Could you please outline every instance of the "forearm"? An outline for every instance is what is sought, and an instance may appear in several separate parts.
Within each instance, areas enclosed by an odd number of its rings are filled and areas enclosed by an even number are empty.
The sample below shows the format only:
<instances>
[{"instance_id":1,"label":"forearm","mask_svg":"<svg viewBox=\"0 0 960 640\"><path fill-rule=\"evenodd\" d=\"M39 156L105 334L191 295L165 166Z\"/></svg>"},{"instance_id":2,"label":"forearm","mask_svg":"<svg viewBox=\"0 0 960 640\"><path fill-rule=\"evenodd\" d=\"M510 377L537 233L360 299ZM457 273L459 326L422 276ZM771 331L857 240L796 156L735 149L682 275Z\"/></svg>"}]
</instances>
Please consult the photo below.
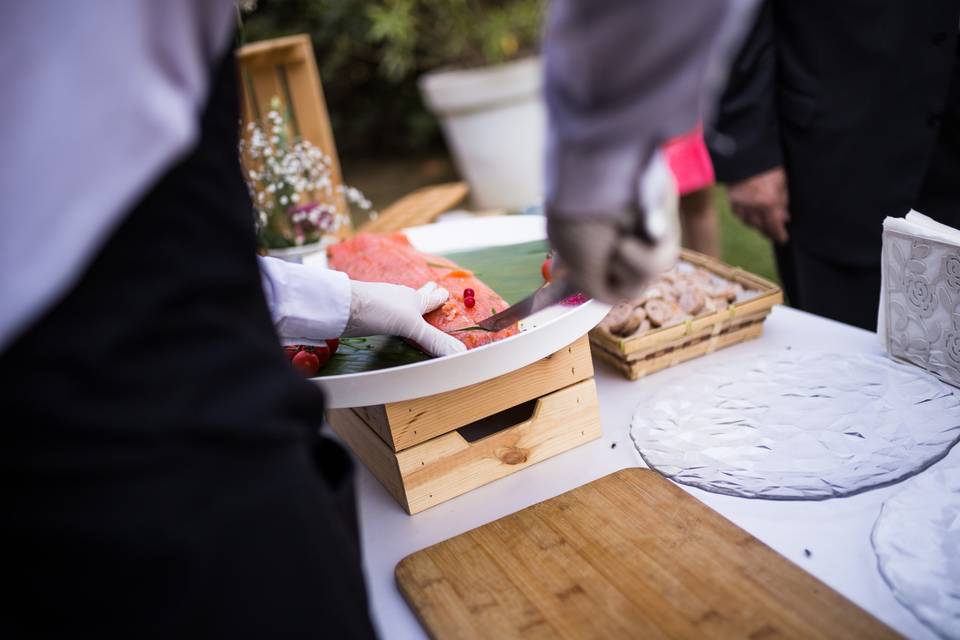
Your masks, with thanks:
<instances>
[{"instance_id":1,"label":"forearm","mask_svg":"<svg viewBox=\"0 0 960 640\"><path fill-rule=\"evenodd\" d=\"M776 104L776 72L775 23L771 2L765 2L757 16L756 21L732 65L728 83L719 101L715 126L707 139L718 180L729 183L737 182L758 175L783 164Z\"/></svg>"},{"instance_id":2,"label":"forearm","mask_svg":"<svg viewBox=\"0 0 960 640\"><path fill-rule=\"evenodd\" d=\"M702 3L691 0L608 0L598 1L556 0L552 3L545 40L545 92L550 118L547 167L547 205L552 215L590 216L623 209L636 201L638 179L657 147L668 138L692 129L703 113L703 107L718 80L716 66L734 38L731 32L741 30L754 3L750 0Z\"/></svg>"},{"instance_id":3,"label":"forearm","mask_svg":"<svg viewBox=\"0 0 960 640\"><path fill-rule=\"evenodd\" d=\"M351 299L351 285L348 277L345 273L323 268L291 263L273 258L258 258L265 297L278 334L285 343L308 344L317 344L327 339L337 338L343 333L350 315Z\"/></svg>"}]
</instances>

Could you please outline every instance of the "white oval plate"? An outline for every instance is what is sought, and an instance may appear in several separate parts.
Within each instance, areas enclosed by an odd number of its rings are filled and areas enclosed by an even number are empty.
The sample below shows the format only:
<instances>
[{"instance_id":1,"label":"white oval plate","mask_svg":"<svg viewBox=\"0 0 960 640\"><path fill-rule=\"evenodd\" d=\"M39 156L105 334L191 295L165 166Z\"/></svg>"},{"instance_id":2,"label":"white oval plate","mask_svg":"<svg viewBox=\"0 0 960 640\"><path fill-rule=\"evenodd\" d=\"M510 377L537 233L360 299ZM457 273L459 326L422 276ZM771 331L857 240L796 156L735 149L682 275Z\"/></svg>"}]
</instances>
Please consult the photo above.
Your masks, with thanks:
<instances>
[{"instance_id":1,"label":"white oval plate","mask_svg":"<svg viewBox=\"0 0 960 640\"><path fill-rule=\"evenodd\" d=\"M551 307L524 321L517 335L459 354L375 371L320 377L312 379L326 392L327 408L356 407L402 401L444 392L467 386L505 374L530 364L556 351L584 335L604 318L610 306L591 300L577 307ZM442 253L533 241L545 238L545 224L542 216L527 215L466 219L411 228L404 231L415 248L426 253Z\"/></svg>"}]
</instances>

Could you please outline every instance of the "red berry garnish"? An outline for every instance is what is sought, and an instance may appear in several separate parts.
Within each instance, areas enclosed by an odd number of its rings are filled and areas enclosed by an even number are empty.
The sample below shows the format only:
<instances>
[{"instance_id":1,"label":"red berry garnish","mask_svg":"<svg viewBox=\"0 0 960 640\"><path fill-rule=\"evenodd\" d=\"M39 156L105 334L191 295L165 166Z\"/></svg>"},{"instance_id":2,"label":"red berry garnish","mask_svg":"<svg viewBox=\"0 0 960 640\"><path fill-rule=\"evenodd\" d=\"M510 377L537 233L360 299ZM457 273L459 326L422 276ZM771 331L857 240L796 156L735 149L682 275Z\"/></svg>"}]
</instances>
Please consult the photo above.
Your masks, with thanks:
<instances>
[{"instance_id":1,"label":"red berry garnish","mask_svg":"<svg viewBox=\"0 0 960 640\"><path fill-rule=\"evenodd\" d=\"M295 354L292 359L292 364L294 368L302 374L309 377L315 375L319 369L320 363L318 356L313 351L302 350Z\"/></svg>"},{"instance_id":2,"label":"red berry garnish","mask_svg":"<svg viewBox=\"0 0 960 640\"><path fill-rule=\"evenodd\" d=\"M466 298L472 298L476 295L475 294L474 290L471 288L465 288L463 292L463 297Z\"/></svg>"},{"instance_id":3,"label":"red berry garnish","mask_svg":"<svg viewBox=\"0 0 960 640\"><path fill-rule=\"evenodd\" d=\"M552 257L548 256L543 262L541 266L541 271L543 278L545 282L552 282Z\"/></svg>"},{"instance_id":4,"label":"red berry garnish","mask_svg":"<svg viewBox=\"0 0 960 640\"><path fill-rule=\"evenodd\" d=\"M473 308L475 305L475 298L473 297L465 297L464 299L464 303L467 308Z\"/></svg>"},{"instance_id":5,"label":"red berry garnish","mask_svg":"<svg viewBox=\"0 0 960 640\"><path fill-rule=\"evenodd\" d=\"M331 354L336 353L338 349L340 343L339 339L332 339L325 341L328 348Z\"/></svg>"}]
</instances>

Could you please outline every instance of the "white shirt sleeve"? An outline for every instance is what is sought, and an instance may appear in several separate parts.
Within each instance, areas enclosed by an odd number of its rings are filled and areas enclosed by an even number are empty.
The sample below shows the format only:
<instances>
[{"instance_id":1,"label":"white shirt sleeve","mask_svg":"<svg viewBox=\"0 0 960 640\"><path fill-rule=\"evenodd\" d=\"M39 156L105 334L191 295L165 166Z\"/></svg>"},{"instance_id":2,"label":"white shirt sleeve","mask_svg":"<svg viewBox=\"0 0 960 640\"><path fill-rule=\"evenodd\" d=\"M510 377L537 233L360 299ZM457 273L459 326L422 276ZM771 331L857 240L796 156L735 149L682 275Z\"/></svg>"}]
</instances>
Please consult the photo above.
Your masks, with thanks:
<instances>
[{"instance_id":1,"label":"white shirt sleeve","mask_svg":"<svg viewBox=\"0 0 960 640\"><path fill-rule=\"evenodd\" d=\"M284 344L317 344L326 339L338 338L343 332L349 319L351 300L351 287L349 278L345 273L320 267L291 263L279 259L259 257L263 288L276 329Z\"/></svg>"},{"instance_id":2,"label":"white shirt sleeve","mask_svg":"<svg viewBox=\"0 0 960 640\"><path fill-rule=\"evenodd\" d=\"M208 93L208 76L214 61L228 49L235 13L234 0L89 0L85 2L31 0L4 4L0 30L0 76L3 80L3 116L0 121L0 350L4 349L74 286L108 238L139 199L197 140L200 115Z\"/></svg>"}]
</instances>

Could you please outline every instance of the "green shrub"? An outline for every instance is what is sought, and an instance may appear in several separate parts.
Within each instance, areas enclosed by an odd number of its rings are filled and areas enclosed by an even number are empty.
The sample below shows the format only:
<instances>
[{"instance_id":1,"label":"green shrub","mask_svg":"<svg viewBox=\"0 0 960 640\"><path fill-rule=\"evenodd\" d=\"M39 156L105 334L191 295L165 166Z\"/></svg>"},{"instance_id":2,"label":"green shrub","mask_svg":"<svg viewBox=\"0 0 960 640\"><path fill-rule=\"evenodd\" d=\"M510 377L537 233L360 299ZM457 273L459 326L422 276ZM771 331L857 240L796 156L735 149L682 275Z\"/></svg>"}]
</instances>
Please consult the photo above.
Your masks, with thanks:
<instances>
[{"instance_id":1,"label":"green shrub","mask_svg":"<svg viewBox=\"0 0 960 640\"><path fill-rule=\"evenodd\" d=\"M243 17L243 38L248 42L298 33L311 34L338 146L342 152L380 152L385 149L411 151L439 144L438 127L420 100L415 79L428 70L450 67L470 67L502 62L534 53L538 48L543 10L546 0L363 0L260 0L254 10Z\"/></svg>"}]
</instances>

